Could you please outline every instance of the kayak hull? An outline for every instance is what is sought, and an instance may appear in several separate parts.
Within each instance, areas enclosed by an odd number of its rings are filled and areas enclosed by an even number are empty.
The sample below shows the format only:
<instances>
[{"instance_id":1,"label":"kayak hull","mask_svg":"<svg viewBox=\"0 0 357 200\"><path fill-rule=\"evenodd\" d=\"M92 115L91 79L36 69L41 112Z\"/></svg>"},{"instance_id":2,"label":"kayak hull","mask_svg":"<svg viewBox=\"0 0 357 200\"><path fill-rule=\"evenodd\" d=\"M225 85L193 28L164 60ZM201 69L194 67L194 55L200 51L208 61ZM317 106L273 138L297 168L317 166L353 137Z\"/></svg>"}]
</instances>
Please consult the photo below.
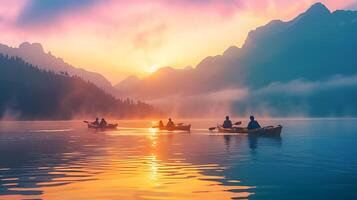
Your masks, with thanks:
<instances>
[{"instance_id":1,"label":"kayak hull","mask_svg":"<svg viewBox=\"0 0 357 200\"><path fill-rule=\"evenodd\" d=\"M178 125L174 127L159 127L158 126L159 130L174 131L190 131L191 126L190 124L188 125Z\"/></svg>"},{"instance_id":2,"label":"kayak hull","mask_svg":"<svg viewBox=\"0 0 357 200\"><path fill-rule=\"evenodd\" d=\"M90 124L88 124L88 128L95 129L116 129L118 126L118 124L109 124L105 126L101 126Z\"/></svg>"},{"instance_id":3,"label":"kayak hull","mask_svg":"<svg viewBox=\"0 0 357 200\"><path fill-rule=\"evenodd\" d=\"M279 136L281 133L283 127L280 125L277 126L269 126L261 128L249 130L247 128L239 127L229 128L229 129L221 127L217 127L219 133L242 133L252 135L270 135Z\"/></svg>"}]
</instances>

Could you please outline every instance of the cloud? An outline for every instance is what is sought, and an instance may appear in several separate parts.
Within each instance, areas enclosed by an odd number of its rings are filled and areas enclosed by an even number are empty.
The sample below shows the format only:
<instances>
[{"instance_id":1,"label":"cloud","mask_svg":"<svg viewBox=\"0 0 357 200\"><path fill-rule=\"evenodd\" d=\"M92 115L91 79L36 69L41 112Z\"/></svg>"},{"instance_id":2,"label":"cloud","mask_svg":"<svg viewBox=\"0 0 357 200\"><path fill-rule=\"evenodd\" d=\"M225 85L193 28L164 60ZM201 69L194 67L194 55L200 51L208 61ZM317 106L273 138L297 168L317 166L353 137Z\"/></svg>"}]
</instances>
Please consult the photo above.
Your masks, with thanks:
<instances>
[{"instance_id":1,"label":"cloud","mask_svg":"<svg viewBox=\"0 0 357 200\"><path fill-rule=\"evenodd\" d=\"M0 27L2 31L1 42L12 46L16 46L24 41L39 42L46 45L49 50L75 65L83 66L88 70L100 72L115 82L127 75L135 74L141 75L146 65L171 66L177 67L181 66L196 65L204 56L217 54L230 45L242 46L248 31L275 18L286 20L291 16L303 11L315 1L277 0L261 0L257 1L243 0L105 0L0 0ZM353 1L321 0L332 10L346 6ZM67 44L71 44L70 49Z\"/></svg>"},{"instance_id":2,"label":"cloud","mask_svg":"<svg viewBox=\"0 0 357 200\"><path fill-rule=\"evenodd\" d=\"M255 93L261 95L265 95L271 93L276 93L280 92L289 95L295 95L299 96L306 95L311 95L317 91L315 90L327 90L346 87L349 87L357 85L357 75L351 76L345 76L337 75L325 80L315 81L305 81L302 79L294 80L287 83L276 82L272 83L267 86L262 88L255 91Z\"/></svg>"},{"instance_id":3,"label":"cloud","mask_svg":"<svg viewBox=\"0 0 357 200\"><path fill-rule=\"evenodd\" d=\"M239 113L242 115L248 115L252 113L258 115L281 116L356 116L357 112L357 106L355 103L354 99L357 99L357 75L349 76L341 76L337 75L325 80L315 81L294 80L287 83L276 82L260 89L249 91L249 94L240 100L235 102L233 106L235 113Z\"/></svg>"},{"instance_id":4,"label":"cloud","mask_svg":"<svg viewBox=\"0 0 357 200\"><path fill-rule=\"evenodd\" d=\"M172 1L164 1L168 6L173 7L184 9L188 9L199 10L205 12L209 11L208 12L220 14L220 15L225 16L234 14L237 10L246 8L246 0L174 0Z\"/></svg>"},{"instance_id":5,"label":"cloud","mask_svg":"<svg viewBox=\"0 0 357 200\"><path fill-rule=\"evenodd\" d=\"M38 0L29 0L23 8L19 14L17 21L17 26L22 26L51 23L61 16L63 14L69 11L75 11L81 8L87 7L97 3L97 0L52 0L48 1Z\"/></svg>"},{"instance_id":6,"label":"cloud","mask_svg":"<svg viewBox=\"0 0 357 200\"><path fill-rule=\"evenodd\" d=\"M326 117L357 116L357 105L354 103L357 98L357 75L349 76L341 76L337 75L327 79L318 81L306 81L302 79L294 80L286 83L278 82L272 83L267 86L257 89L250 90L244 87L228 88L216 91L192 95L184 94L167 96L149 100L150 103L160 108L172 116L179 117L215 117L219 116L230 115L239 117L248 116L252 114L261 117L280 117L284 116L301 117L307 116Z\"/></svg>"},{"instance_id":7,"label":"cloud","mask_svg":"<svg viewBox=\"0 0 357 200\"><path fill-rule=\"evenodd\" d=\"M145 27L145 29L138 31L138 33L134 35L133 42L134 47L138 49L142 49L146 50L146 51L155 49L161 46L162 43L164 38L165 31L167 30L167 26L163 23L161 23L156 25L148 27Z\"/></svg>"},{"instance_id":8,"label":"cloud","mask_svg":"<svg viewBox=\"0 0 357 200\"><path fill-rule=\"evenodd\" d=\"M183 94L179 95L174 95L168 96L161 98L154 99L148 102L160 108L166 112L173 116L186 117L202 117L203 113L205 118L212 117L223 116L231 113L231 106L233 102L238 101L244 98L248 93L247 88L229 88L225 89L207 93L192 95Z\"/></svg>"},{"instance_id":9,"label":"cloud","mask_svg":"<svg viewBox=\"0 0 357 200\"><path fill-rule=\"evenodd\" d=\"M350 10L357 10L357 2L354 2L350 4L343 9Z\"/></svg>"}]
</instances>

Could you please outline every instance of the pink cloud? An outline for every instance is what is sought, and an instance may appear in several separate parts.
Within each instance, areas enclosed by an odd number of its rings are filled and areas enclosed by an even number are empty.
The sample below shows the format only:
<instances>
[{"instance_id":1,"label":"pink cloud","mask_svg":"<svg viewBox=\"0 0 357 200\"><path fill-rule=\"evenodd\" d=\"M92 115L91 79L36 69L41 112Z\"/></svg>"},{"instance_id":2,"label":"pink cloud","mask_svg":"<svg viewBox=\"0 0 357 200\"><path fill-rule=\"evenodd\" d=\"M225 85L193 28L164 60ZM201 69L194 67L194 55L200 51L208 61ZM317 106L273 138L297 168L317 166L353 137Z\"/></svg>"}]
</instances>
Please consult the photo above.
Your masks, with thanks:
<instances>
[{"instance_id":1,"label":"pink cloud","mask_svg":"<svg viewBox=\"0 0 357 200\"><path fill-rule=\"evenodd\" d=\"M77 3L70 7L71 1L65 1L66 5L59 6L54 13L54 6L48 6L52 3L46 3L49 10L50 11L42 11L47 8L36 5L41 1L21 1L17 0L13 1L6 1L2 0L2 7L0 7L0 23L5 24L11 28L21 30L27 33L35 32L35 34L54 31L57 32L66 29L74 29L78 26L99 26L102 31L125 28L134 24L150 23L154 20L154 24L162 24L165 19L158 18L165 18L162 13L168 17L180 19L185 16L194 16L194 20L198 20L205 24L206 16L215 16L224 20L229 20L233 15L243 13L251 13L257 16L265 17L284 18L292 17L306 9L313 3L318 1L274 0L261 0L257 1L245 0L156 0L152 1L142 0L133 1L129 0L116 0L98 1L90 0L91 3ZM347 0L342 2L335 0L322 0L330 9L334 10L352 4L356 0ZM26 20L30 26L23 26L15 27L19 20ZM24 16L34 16L30 19L23 19ZM35 12L40 10L39 14L32 14L29 12ZM43 23L44 19L51 23ZM35 6L28 6L33 4L35 2Z\"/></svg>"},{"instance_id":2,"label":"pink cloud","mask_svg":"<svg viewBox=\"0 0 357 200\"><path fill-rule=\"evenodd\" d=\"M0 0L0 28L2 32L0 43L16 46L24 41L39 42L55 53L60 52L65 56L73 56L71 61L76 60L79 64L110 65L107 70L109 75L114 70L119 70L118 63L128 66L143 66L159 62L158 65L180 65L184 66L191 65L208 55L220 54L222 50L231 45L241 45L249 31L274 19L289 20L305 10L317 1L313 0L193 0L111 0L92 1L95 3L73 6L62 6L60 11L54 13L42 12L41 16L51 18L44 23L40 20L32 20L26 25L17 22L22 12L31 12L31 9L25 7L34 0ZM357 0L320 0L331 10L341 9L357 1ZM89 53L94 56L99 55L96 59L89 58ZM112 54L111 58L104 59L101 57ZM45 2L63 2L58 0ZM66 0L67 4L72 1Z\"/></svg>"},{"instance_id":3,"label":"pink cloud","mask_svg":"<svg viewBox=\"0 0 357 200\"><path fill-rule=\"evenodd\" d=\"M165 24L159 24L151 27L146 28L142 30L139 30L135 35L133 39L133 44L135 48L139 49L143 49L147 51L150 50L160 47L163 41L164 34L167 27Z\"/></svg>"}]
</instances>

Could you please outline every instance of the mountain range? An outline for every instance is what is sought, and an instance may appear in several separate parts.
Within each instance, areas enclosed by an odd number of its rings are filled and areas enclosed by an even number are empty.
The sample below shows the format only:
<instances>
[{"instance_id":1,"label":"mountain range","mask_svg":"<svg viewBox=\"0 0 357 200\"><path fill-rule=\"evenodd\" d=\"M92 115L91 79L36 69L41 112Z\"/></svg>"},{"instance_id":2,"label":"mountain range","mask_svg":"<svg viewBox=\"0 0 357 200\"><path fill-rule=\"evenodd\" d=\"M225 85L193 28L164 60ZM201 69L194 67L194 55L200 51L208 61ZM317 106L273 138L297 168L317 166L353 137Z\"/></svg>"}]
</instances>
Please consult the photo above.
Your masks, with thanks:
<instances>
[{"instance_id":1,"label":"mountain range","mask_svg":"<svg viewBox=\"0 0 357 200\"><path fill-rule=\"evenodd\" d=\"M250 32L243 46L239 48L234 46L230 47L221 55L211 56L204 59L194 68L177 69L169 67L162 68L150 76L142 79L131 77L115 86L123 95L150 101L183 116L194 114L199 115L203 113L215 113L218 109L224 113L234 113L238 115L249 114L262 114L278 116L295 115L322 116L357 116L357 104L350 99L357 99L357 60L356 56L357 48L357 11L339 10L332 12L321 3L316 3L303 13L291 20L286 22L275 20Z\"/></svg>"},{"instance_id":2,"label":"mountain range","mask_svg":"<svg viewBox=\"0 0 357 200\"><path fill-rule=\"evenodd\" d=\"M349 10L339 10L332 12L321 3L316 3L303 13L289 21L274 20L263 26L257 28L249 33L242 47L231 46L220 55L206 57L197 66L182 68L165 67L148 76L141 79L135 76L130 76L113 87L105 77L98 73L88 71L68 64L64 60L44 51L42 44L25 42L17 47L11 47L0 44L0 54L18 57L42 70L51 71L59 75L77 76L81 79L92 83L112 95L143 100L157 106L167 114L182 116L193 116L230 114L242 116L250 114L280 116L357 116L357 106L352 99L357 99L357 60L355 56L357 49L357 12Z\"/></svg>"},{"instance_id":3,"label":"mountain range","mask_svg":"<svg viewBox=\"0 0 357 200\"><path fill-rule=\"evenodd\" d=\"M68 119L89 117L93 119L99 116L104 117L127 118L138 118L158 116L160 112L148 104L138 101L134 101L130 99L119 99L108 94L96 86L92 83L83 80L77 76L72 76L65 74L58 74L50 71L44 70L26 62L18 57L11 57L7 55L0 54L0 119L12 120L16 119L25 120L68 120Z\"/></svg>"},{"instance_id":4,"label":"mountain range","mask_svg":"<svg viewBox=\"0 0 357 200\"><path fill-rule=\"evenodd\" d=\"M4 44L0 44L0 54L7 55L21 58L27 62L39 67L40 69L52 71L56 73L67 73L72 76L76 76L80 77L84 80L91 82L98 86L100 88L111 94L117 94L116 90L112 86L110 82L103 76L99 73L91 72L81 68L75 67L65 62L64 60L53 55L50 52L46 53L40 43L34 43L24 42L18 46L20 47L10 47Z\"/></svg>"}]
</instances>

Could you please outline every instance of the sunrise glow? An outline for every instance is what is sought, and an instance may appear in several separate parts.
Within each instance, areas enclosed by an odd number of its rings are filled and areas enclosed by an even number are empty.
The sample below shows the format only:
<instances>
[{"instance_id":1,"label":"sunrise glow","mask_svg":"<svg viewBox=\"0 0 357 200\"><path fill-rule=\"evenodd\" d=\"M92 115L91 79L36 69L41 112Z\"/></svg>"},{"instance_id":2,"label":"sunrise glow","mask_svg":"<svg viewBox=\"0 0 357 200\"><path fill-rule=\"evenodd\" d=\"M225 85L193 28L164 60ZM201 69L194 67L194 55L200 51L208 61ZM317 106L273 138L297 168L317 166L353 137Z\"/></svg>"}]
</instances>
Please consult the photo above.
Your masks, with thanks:
<instances>
[{"instance_id":1,"label":"sunrise glow","mask_svg":"<svg viewBox=\"0 0 357 200\"><path fill-rule=\"evenodd\" d=\"M62 58L70 64L103 74L108 79L115 84L129 75L146 75L142 71L155 72L158 66L186 67L195 65L207 56L220 54L231 45L242 46L249 31L274 19L288 20L305 10L315 1L311 0L297 1L288 0L258 1L243 0L235 1L166 1L162 0L154 1L106 1L77 1L71 5L72 1L63 1L62 5L55 7L49 4L41 5L40 1L20 0L1 1L2 6L0 13L1 42L12 46L16 46L25 41L42 43L45 49ZM344 8L353 2L353 0L340 1L330 0L320 0L332 10ZM141 67L154 62L148 69ZM48 13L45 8L52 11Z\"/></svg>"},{"instance_id":2,"label":"sunrise glow","mask_svg":"<svg viewBox=\"0 0 357 200\"><path fill-rule=\"evenodd\" d=\"M148 70L149 73L153 73L157 71L158 70L158 66L157 65L153 65L149 67Z\"/></svg>"},{"instance_id":3,"label":"sunrise glow","mask_svg":"<svg viewBox=\"0 0 357 200\"><path fill-rule=\"evenodd\" d=\"M25 199L64 200L80 199L99 200L221 200L244 199L250 200L291 199L357 199L357 133L357 0L110 0L0 0L0 199L15 200Z\"/></svg>"}]
</instances>

